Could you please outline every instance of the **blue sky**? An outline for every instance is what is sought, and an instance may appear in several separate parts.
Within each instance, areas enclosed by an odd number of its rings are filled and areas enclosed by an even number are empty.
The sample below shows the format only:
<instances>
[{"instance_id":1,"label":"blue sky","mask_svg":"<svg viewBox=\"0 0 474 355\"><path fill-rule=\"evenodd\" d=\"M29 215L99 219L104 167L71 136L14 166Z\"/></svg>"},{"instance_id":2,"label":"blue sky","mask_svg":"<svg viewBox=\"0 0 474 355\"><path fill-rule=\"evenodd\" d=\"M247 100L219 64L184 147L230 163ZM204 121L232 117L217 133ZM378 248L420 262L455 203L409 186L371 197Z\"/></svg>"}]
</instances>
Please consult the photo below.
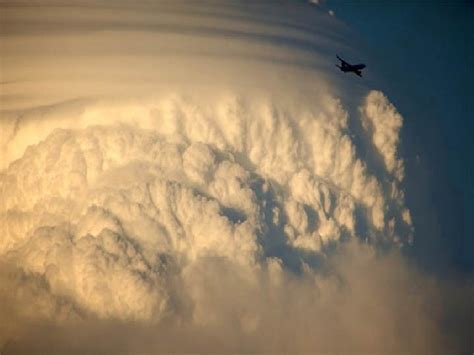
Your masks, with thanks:
<instances>
[{"instance_id":1,"label":"blue sky","mask_svg":"<svg viewBox=\"0 0 474 355\"><path fill-rule=\"evenodd\" d=\"M403 144L407 170L407 200L413 213L416 232L415 246L412 251L421 265L428 270L473 272L474 268L474 209L472 203L474 196L473 169L474 163L474 141L471 136L474 131L473 89L474 77L474 4L467 2L414 2L392 3L380 1L336 1L327 1L326 6L335 11L337 17L354 30L354 40L362 45L359 53L370 53L366 59L368 69L377 79L374 83L387 94L405 119L403 136Z\"/></svg>"}]
</instances>

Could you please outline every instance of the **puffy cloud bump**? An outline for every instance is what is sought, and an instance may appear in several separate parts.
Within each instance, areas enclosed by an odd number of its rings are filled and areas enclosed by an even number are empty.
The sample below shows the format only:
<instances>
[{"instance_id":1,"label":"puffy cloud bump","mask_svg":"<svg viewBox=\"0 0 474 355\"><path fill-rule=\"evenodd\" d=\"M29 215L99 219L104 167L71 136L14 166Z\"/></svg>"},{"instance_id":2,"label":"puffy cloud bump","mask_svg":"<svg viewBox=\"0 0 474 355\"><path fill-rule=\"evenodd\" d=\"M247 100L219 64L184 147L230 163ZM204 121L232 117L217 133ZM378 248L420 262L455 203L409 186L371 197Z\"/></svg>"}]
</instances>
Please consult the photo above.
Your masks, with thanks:
<instances>
[{"instance_id":1,"label":"puffy cloud bump","mask_svg":"<svg viewBox=\"0 0 474 355\"><path fill-rule=\"evenodd\" d=\"M430 352L442 343L435 315L429 312L427 292L418 292L414 284L432 285L408 268L396 249L412 242L414 230L402 187L404 161L397 155L402 118L383 93L366 88L360 91L347 76L345 84L330 70L332 53L337 49L349 50L344 42L345 29L336 19L305 3L264 4L212 3L116 3L89 2L79 5L72 3L10 3L2 5L2 79L0 133L0 256L2 261L0 295L0 345L7 351L122 351L136 352L187 351L401 351ZM361 137L384 162L363 159L355 142L354 123L364 128ZM339 97L349 94L360 99L356 109ZM392 248L390 253L378 251L380 246Z\"/></svg>"}]
</instances>

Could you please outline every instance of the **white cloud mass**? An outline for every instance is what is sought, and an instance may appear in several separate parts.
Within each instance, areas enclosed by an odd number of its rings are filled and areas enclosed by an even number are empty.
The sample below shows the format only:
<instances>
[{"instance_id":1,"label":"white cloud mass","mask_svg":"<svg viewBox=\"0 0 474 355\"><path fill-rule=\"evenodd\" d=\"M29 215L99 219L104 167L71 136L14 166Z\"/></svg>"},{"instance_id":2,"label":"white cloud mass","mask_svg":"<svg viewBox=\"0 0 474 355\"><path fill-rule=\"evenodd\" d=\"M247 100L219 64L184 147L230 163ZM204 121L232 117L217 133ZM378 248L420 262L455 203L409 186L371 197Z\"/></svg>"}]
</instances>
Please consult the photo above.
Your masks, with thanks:
<instances>
[{"instance_id":1,"label":"white cloud mass","mask_svg":"<svg viewBox=\"0 0 474 355\"><path fill-rule=\"evenodd\" d=\"M436 286L409 268L397 249L412 243L414 230L403 192L404 166L398 151L403 118L382 92L356 86L353 79L333 70L332 56L336 49L350 50L344 40L345 26L307 3L224 3L170 2L152 3L102 2L30 4L18 2L2 4L1 45L0 198L0 349L15 352L136 352L315 352L437 352L445 346L436 313ZM361 137L379 159L364 159L354 141L353 124L362 126ZM342 99L348 95L359 98L356 110Z\"/></svg>"}]
</instances>

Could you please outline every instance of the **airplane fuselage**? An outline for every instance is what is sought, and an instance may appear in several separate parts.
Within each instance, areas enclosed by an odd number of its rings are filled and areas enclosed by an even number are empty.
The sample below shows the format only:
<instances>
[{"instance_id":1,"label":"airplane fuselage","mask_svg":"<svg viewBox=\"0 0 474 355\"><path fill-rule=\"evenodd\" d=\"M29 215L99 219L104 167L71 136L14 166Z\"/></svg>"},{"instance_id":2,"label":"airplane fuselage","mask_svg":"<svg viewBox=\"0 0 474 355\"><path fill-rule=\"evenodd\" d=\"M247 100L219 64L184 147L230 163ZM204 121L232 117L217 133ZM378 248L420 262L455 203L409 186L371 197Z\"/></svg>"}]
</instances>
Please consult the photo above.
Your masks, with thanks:
<instances>
[{"instance_id":1,"label":"airplane fuselage","mask_svg":"<svg viewBox=\"0 0 474 355\"><path fill-rule=\"evenodd\" d=\"M365 68L367 66L364 64L360 64L356 65L344 65L340 66L341 70L344 72L348 72L361 70Z\"/></svg>"},{"instance_id":2,"label":"airplane fuselage","mask_svg":"<svg viewBox=\"0 0 474 355\"><path fill-rule=\"evenodd\" d=\"M366 65L361 63L361 64L352 65L348 63L338 56L337 57L341 63L340 65L336 65L341 71L346 72L352 72L359 76L362 76L362 68L363 70L366 66Z\"/></svg>"}]
</instances>

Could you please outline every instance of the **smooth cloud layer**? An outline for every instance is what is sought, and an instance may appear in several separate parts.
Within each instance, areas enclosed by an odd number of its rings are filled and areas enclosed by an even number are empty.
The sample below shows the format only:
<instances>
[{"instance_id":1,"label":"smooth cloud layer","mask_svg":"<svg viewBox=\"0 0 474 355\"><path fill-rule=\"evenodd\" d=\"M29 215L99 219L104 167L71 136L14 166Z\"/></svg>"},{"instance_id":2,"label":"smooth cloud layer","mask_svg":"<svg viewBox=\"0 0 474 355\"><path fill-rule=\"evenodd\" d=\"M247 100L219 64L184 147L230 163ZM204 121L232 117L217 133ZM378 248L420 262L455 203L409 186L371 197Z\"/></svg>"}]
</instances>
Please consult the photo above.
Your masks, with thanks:
<instances>
[{"instance_id":1,"label":"smooth cloud layer","mask_svg":"<svg viewBox=\"0 0 474 355\"><path fill-rule=\"evenodd\" d=\"M341 46L342 25L307 4L253 5L247 8L234 4L163 4L133 4L42 7L5 5L2 32L2 65L6 77L2 83L0 204L1 314L0 341L8 352L61 350L150 352L171 351L393 351L435 352L450 344L441 334L437 286L414 272L395 249L411 244L414 231L402 188L403 160L397 155L402 118L381 91L364 90L358 107L360 116L337 96L359 95L328 74L325 52ZM364 160L354 142L350 120L365 129L361 136L381 160ZM101 341L74 343L73 337ZM53 329L56 336L48 336L41 329Z\"/></svg>"}]
</instances>

